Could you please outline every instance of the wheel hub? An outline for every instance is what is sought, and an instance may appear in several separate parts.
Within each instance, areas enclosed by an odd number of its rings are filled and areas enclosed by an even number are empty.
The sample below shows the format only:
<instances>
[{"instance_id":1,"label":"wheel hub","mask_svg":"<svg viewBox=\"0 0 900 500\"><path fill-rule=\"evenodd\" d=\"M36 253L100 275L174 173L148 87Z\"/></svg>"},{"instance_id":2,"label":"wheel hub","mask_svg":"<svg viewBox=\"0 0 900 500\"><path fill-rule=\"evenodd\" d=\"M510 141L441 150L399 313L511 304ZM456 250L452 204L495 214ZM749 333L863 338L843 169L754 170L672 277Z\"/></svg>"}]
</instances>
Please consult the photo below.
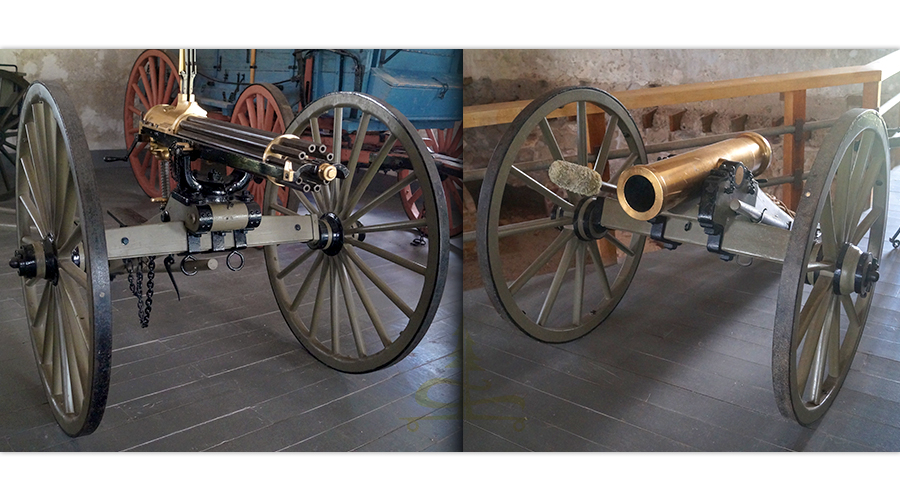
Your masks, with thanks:
<instances>
[{"instance_id":1,"label":"wheel hub","mask_svg":"<svg viewBox=\"0 0 900 500\"><path fill-rule=\"evenodd\" d=\"M573 219L573 226L576 236L583 241L590 241L600 239L605 235L607 230L601 223L604 200L596 197L589 198L583 198L576 207Z\"/></svg>"},{"instance_id":2,"label":"wheel hub","mask_svg":"<svg viewBox=\"0 0 900 500\"><path fill-rule=\"evenodd\" d=\"M47 239L22 246L15 250L13 258L9 262L10 267L17 269L18 275L27 279L38 278L45 279L56 284L58 280L59 272L58 262L55 245L52 238L48 237Z\"/></svg>"},{"instance_id":3,"label":"wheel hub","mask_svg":"<svg viewBox=\"0 0 900 500\"><path fill-rule=\"evenodd\" d=\"M833 281L833 289L835 294L842 295L848 295L854 292L865 298L879 278L879 263L872 253L863 251L853 244L845 243L838 255Z\"/></svg>"},{"instance_id":4,"label":"wheel hub","mask_svg":"<svg viewBox=\"0 0 900 500\"><path fill-rule=\"evenodd\" d=\"M321 216L319 220L319 239L308 243L311 248L322 250L326 255L332 256L336 255L341 251L344 241L344 229L340 219L336 214L330 212Z\"/></svg>"}]
</instances>

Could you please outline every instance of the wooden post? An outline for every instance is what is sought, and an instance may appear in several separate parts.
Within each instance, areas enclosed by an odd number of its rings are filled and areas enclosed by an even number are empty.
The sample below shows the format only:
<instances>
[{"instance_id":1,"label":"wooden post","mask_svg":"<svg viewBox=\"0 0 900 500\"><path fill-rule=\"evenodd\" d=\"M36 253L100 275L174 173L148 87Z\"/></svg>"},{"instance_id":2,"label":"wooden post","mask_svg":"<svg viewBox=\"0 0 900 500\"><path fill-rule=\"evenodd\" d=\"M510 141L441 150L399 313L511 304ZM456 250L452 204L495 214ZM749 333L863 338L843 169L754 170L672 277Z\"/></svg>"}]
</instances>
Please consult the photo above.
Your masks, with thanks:
<instances>
[{"instance_id":1,"label":"wooden post","mask_svg":"<svg viewBox=\"0 0 900 500\"><path fill-rule=\"evenodd\" d=\"M596 113L587 115L588 149L589 154L599 150L604 138L607 125L605 113ZM617 250L608 240L598 240L598 247L605 266L614 265L617 261ZM610 173L607 165L599 165L594 169L601 173L603 179L608 181L610 177Z\"/></svg>"},{"instance_id":2,"label":"wooden post","mask_svg":"<svg viewBox=\"0 0 900 500\"><path fill-rule=\"evenodd\" d=\"M878 109L881 104L881 82L879 81L873 82L865 83L863 87L863 100L862 107L869 109Z\"/></svg>"},{"instance_id":3,"label":"wooden post","mask_svg":"<svg viewBox=\"0 0 900 500\"><path fill-rule=\"evenodd\" d=\"M806 90L791 91L784 94L784 124L794 124L796 129L794 134L785 134L783 144L783 153L784 175L792 175L796 179L790 184L785 186L784 197L784 202L791 210L796 210L802 194L803 186L802 175L804 171L805 155L805 145L803 129L803 125L806 119Z\"/></svg>"}]
</instances>

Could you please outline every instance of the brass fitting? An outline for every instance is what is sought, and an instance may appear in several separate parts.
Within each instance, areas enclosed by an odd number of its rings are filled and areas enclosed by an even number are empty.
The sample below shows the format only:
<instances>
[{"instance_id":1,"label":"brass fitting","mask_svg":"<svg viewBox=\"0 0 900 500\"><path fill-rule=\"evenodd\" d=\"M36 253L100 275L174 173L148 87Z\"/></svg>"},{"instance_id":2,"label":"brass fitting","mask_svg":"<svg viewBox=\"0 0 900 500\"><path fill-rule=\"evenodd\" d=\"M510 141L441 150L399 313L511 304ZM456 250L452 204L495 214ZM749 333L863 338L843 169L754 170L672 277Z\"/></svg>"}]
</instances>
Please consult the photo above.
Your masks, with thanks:
<instances>
[{"instance_id":1,"label":"brass fitting","mask_svg":"<svg viewBox=\"0 0 900 500\"><path fill-rule=\"evenodd\" d=\"M166 147L153 141L151 141L148 146L150 153L156 158L161 161L165 161L169 159L170 155L169 148Z\"/></svg>"},{"instance_id":2,"label":"brass fitting","mask_svg":"<svg viewBox=\"0 0 900 500\"><path fill-rule=\"evenodd\" d=\"M320 179L326 182L329 182L335 179L337 175L337 170L335 166L327 163L322 163L324 164L319 165L317 170L317 174Z\"/></svg>"},{"instance_id":3,"label":"brass fitting","mask_svg":"<svg viewBox=\"0 0 900 500\"><path fill-rule=\"evenodd\" d=\"M183 94L178 94L177 100L174 105L162 104L155 106L146 112L141 123L141 128L147 128L172 135L177 134L179 126L183 120L189 117L207 117L207 112L201 108L199 104L190 100Z\"/></svg>"}]
</instances>

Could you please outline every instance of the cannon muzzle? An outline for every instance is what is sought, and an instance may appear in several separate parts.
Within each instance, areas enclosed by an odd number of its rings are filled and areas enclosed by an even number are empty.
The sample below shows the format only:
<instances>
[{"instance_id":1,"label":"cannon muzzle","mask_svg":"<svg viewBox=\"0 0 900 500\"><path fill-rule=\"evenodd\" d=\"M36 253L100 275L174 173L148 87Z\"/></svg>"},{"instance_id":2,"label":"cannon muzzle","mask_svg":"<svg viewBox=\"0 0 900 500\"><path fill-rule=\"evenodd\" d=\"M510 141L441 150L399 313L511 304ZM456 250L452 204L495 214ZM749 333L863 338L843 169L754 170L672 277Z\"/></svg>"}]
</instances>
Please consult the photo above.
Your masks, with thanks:
<instances>
[{"instance_id":1,"label":"cannon muzzle","mask_svg":"<svg viewBox=\"0 0 900 500\"><path fill-rule=\"evenodd\" d=\"M710 171L716 168L724 161L740 162L752 172L754 178L766 170L771 158L771 148L767 140L759 134L748 132L731 139L726 140L648 165L638 165L630 167L622 172L617 183L617 198L624 211L630 216L638 220L650 220L663 211L671 208L691 197L696 195Z\"/></svg>"}]
</instances>

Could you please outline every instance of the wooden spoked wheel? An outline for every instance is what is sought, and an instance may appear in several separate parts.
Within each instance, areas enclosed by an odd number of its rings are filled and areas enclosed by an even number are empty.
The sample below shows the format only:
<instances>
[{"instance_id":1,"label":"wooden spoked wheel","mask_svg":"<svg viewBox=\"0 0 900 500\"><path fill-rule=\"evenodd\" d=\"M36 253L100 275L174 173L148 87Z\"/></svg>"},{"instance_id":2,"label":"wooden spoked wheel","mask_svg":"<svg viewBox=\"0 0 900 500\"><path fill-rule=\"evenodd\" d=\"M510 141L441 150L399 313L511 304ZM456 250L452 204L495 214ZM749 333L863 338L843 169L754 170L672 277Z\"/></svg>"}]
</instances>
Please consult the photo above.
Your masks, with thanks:
<instances>
[{"instance_id":1,"label":"wooden spoked wheel","mask_svg":"<svg viewBox=\"0 0 900 500\"><path fill-rule=\"evenodd\" d=\"M29 89L24 99L18 139L16 192L17 200L17 231L20 247L14 256L22 281L28 322L39 373L52 413L63 430L71 436L87 434L96 429L104 413L109 382L111 339L111 309L106 242L99 197L94 181L92 160L76 111L64 89L58 84L34 83Z\"/></svg>"},{"instance_id":2,"label":"wooden spoked wheel","mask_svg":"<svg viewBox=\"0 0 900 500\"><path fill-rule=\"evenodd\" d=\"M599 325L615 308L631 282L644 248L644 237L621 231L607 231L600 227L594 237L584 238L576 234L575 225L593 225L602 207L602 199L583 199L580 195L566 192L551 183L546 174L552 161L563 159L601 171L608 163L613 176L629 165L646 163L646 154L637 127L622 104L606 92L586 87L569 87L552 91L532 101L509 126L490 159L479 197L476 233L476 248L487 294L501 315L530 336L546 342L566 342L584 335ZM608 161L613 145L630 150L628 158ZM551 117L562 107L575 111L576 121ZM591 149L589 132L598 129L604 133L602 144ZM612 244L601 253L599 240Z\"/></svg>"},{"instance_id":3,"label":"wooden spoked wheel","mask_svg":"<svg viewBox=\"0 0 900 500\"><path fill-rule=\"evenodd\" d=\"M18 74L0 69L0 201L11 199L15 194L15 168L16 146L21 102L29 84Z\"/></svg>"},{"instance_id":4,"label":"wooden spoked wheel","mask_svg":"<svg viewBox=\"0 0 900 500\"><path fill-rule=\"evenodd\" d=\"M776 401L782 414L803 424L810 424L821 418L833 402L848 373L866 323L874 292L884 241L889 188L888 143L886 128L882 118L874 111L857 109L846 112L833 127L819 151L809 175L793 224L781 277L774 332L772 369Z\"/></svg>"},{"instance_id":5,"label":"wooden spoked wheel","mask_svg":"<svg viewBox=\"0 0 900 500\"><path fill-rule=\"evenodd\" d=\"M461 123L457 123L456 127L449 129L426 129L424 141L430 150L438 156L436 161L440 161L440 155L454 160L457 165L462 165L462 140ZM450 227L450 238L459 235L463 230L462 215L462 169L454 166L449 166L445 163L445 168L458 171L458 175L441 173L448 211ZM422 203L417 202L422 194L416 183L403 189L400 193L404 209L411 220L422 217L423 213ZM398 180L401 181L409 174L409 170L401 169L398 173Z\"/></svg>"},{"instance_id":6,"label":"wooden spoked wheel","mask_svg":"<svg viewBox=\"0 0 900 500\"><path fill-rule=\"evenodd\" d=\"M139 124L143 114L157 104L173 104L180 89L180 79L175 64L163 51L153 49L144 51L134 63L127 83L124 110L124 133L126 149L131 145L139 128ZM160 163L146 147L147 143L143 142L138 144L129 158L135 177L143 191L151 198L161 197L160 176ZM170 180L172 190L175 186L175 180L173 176Z\"/></svg>"},{"instance_id":7,"label":"wooden spoked wheel","mask_svg":"<svg viewBox=\"0 0 900 500\"><path fill-rule=\"evenodd\" d=\"M284 134L286 127L294 118L294 114L284 94L274 85L267 83L257 83L249 86L241 93L234 107L230 120L231 122L269 132ZM257 202L263 200L267 182L263 179L253 179L247 189ZM284 187L280 192L279 198L283 204L286 199L287 191Z\"/></svg>"},{"instance_id":8,"label":"wooden spoked wheel","mask_svg":"<svg viewBox=\"0 0 900 500\"><path fill-rule=\"evenodd\" d=\"M329 122L327 134L349 136L348 179L334 181L319 192L290 191L287 206L278 203L274 183L267 187L263 208L264 214L314 214L324 233L327 226L340 244L321 250L302 242L265 247L265 255L270 281L279 307L292 332L310 353L327 365L344 372L366 372L385 367L405 357L418 344L430 326L441 299L447 275L449 241L446 206L441 182L432 158L412 124L393 107L374 97L350 92L328 94L307 106L288 127L287 132L321 142L327 130L321 125ZM426 208L424 218L409 221L396 194L414 180L422 186L422 200ZM413 173L400 183L393 182L394 177L377 174L388 155L399 152L408 157ZM359 159L369 130L386 130L387 137L365 164ZM412 230L428 228L428 244L415 246ZM334 141L338 150L330 150L336 158L342 157L342 141ZM345 118L357 116L351 127Z\"/></svg>"}]
</instances>

